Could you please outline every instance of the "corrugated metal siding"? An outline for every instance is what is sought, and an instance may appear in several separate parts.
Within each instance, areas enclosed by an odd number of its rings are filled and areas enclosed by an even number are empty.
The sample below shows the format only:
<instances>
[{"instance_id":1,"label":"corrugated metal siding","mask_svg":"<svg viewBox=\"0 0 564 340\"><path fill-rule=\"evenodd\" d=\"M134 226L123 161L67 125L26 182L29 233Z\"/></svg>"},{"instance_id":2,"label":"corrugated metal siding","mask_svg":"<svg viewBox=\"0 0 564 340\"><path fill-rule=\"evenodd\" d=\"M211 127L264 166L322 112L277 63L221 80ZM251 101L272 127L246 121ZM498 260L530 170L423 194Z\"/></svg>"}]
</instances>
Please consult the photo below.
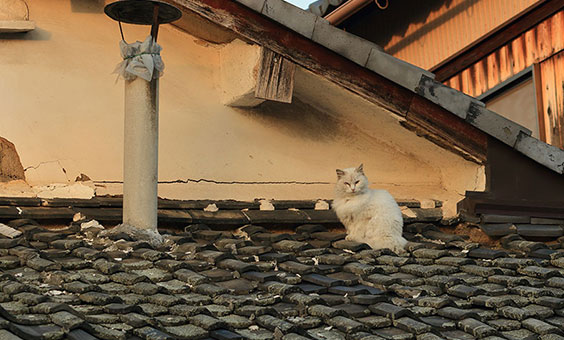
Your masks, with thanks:
<instances>
[{"instance_id":1,"label":"corrugated metal siding","mask_svg":"<svg viewBox=\"0 0 564 340\"><path fill-rule=\"evenodd\" d=\"M500 48L496 51L445 82L449 86L475 97L480 95L502 82L510 78L535 63L546 59L564 48L564 12L561 11L541 23Z\"/></svg>"},{"instance_id":2,"label":"corrugated metal siding","mask_svg":"<svg viewBox=\"0 0 564 340\"><path fill-rule=\"evenodd\" d=\"M539 62L540 80L541 91L539 108L544 122L539 122L539 127L545 131L541 133L547 143L564 148L564 11L560 11L519 36L493 53L446 81L445 84L472 96L476 97L482 94L534 64Z\"/></svg>"},{"instance_id":3,"label":"corrugated metal siding","mask_svg":"<svg viewBox=\"0 0 564 340\"><path fill-rule=\"evenodd\" d=\"M513 17L539 0L449 0L438 10L430 13L424 22L411 24L402 36L394 36L384 48L388 53L425 69L429 69L459 51Z\"/></svg>"}]
</instances>

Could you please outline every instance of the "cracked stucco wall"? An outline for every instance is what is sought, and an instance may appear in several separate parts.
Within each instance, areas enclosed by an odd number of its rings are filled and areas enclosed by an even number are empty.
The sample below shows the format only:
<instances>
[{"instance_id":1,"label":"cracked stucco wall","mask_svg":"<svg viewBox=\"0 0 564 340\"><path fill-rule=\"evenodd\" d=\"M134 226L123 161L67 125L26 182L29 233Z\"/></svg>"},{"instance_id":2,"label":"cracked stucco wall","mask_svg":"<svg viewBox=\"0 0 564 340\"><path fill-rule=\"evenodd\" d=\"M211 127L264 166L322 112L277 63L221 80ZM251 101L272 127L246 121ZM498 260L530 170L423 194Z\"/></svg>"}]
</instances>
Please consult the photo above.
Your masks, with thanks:
<instances>
[{"instance_id":1,"label":"cracked stucco wall","mask_svg":"<svg viewBox=\"0 0 564 340\"><path fill-rule=\"evenodd\" d=\"M392 115L378 107L308 71L297 69L294 101L291 105L267 102L252 109L238 109L225 106L222 102L226 90L221 73L237 55L255 55L258 48L236 40L229 46L210 44L168 25L160 29L159 39L166 68L160 87L159 196L183 199L253 199L257 197L284 199L332 198L336 168L355 166L362 162L374 186L387 189L398 198L437 199L448 202L447 207L454 207L463 191L483 188L481 167L465 160L404 129ZM117 24L98 11L73 11L72 3L65 1L28 0L31 19L36 21L38 29L16 39L4 40L0 46L0 91L3 95L0 135L12 141L17 146L28 182L46 193L61 192L66 195L74 195L64 185L76 184L76 194L86 195L86 187L98 194L121 194L123 135L123 84L111 72L120 59L118 46L119 32ZM124 25L124 31L127 41L144 39L149 31L146 27ZM93 181L75 183L77 177ZM235 73L229 77L234 84L238 81Z\"/></svg>"}]
</instances>

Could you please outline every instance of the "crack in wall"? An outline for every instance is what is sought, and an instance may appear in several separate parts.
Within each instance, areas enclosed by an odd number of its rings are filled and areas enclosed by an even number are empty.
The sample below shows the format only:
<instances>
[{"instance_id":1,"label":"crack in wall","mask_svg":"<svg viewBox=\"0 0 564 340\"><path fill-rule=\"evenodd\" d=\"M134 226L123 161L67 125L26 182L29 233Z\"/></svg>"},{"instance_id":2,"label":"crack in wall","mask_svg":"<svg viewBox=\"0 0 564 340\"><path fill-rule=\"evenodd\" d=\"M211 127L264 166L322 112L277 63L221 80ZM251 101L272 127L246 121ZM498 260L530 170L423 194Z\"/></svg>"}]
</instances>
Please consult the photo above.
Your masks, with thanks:
<instances>
[{"instance_id":1,"label":"crack in wall","mask_svg":"<svg viewBox=\"0 0 564 340\"><path fill-rule=\"evenodd\" d=\"M336 182L318 181L222 181L202 178L198 179L192 179L188 179L166 180L158 181L158 184L177 184L200 183L207 183L223 185L334 185ZM93 184L123 184L123 181L117 180L93 180ZM380 186L385 185L400 187L411 184L405 184L389 182L379 182L377 183L373 183ZM414 183L413 185L424 185L427 183Z\"/></svg>"},{"instance_id":2,"label":"crack in wall","mask_svg":"<svg viewBox=\"0 0 564 340\"><path fill-rule=\"evenodd\" d=\"M41 166L46 164L57 163L61 169L61 170L64 174L66 178L67 182L70 182L66 169L62 165L60 160L52 160L48 161L45 161L41 162L34 166L29 166L24 168L24 172L30 169L36 170L41 167Z\"/></svg>"},{"instance_id":3,"label":"crack in wall","mask_svg":"<svg viewBox=\"0 0 564 340\"><path fill-rule=\"evenodd\" d=\"M480 182L481 172L482 168L480 167L479 166L476 170L474 181L474 187L472 191L477 191L479 186L480 186Z\"/></svg>"},{"instance_id":4,"label":"crack in wall","mask_svg":"<svg viewBox=\"0 0 564 340\"><path fill-rule=\"evenodd\" d=\"M210 179L203 178L197 179L193 179L189 178L187 179L168 180L162 181L158 181L159 184L177 184L200 183L207 183L223 185L286 185L290 184L299 185L322 185L333 184L335 183L320 181L222 181ZM94 183L99 184L123 184L123 181L102 180L100 181L93 181Z\"/></svg>"}]
</instances>

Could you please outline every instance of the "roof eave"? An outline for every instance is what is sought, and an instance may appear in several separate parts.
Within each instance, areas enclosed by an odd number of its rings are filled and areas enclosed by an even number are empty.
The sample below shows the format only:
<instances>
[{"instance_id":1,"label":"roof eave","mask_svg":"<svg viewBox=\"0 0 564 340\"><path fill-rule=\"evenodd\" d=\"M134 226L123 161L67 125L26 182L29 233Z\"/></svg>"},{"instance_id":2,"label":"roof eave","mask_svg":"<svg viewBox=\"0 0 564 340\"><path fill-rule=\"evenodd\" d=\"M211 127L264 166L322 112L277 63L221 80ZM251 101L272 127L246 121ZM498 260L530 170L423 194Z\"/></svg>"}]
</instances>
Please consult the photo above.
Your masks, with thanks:
<instances>
[{"instance_id":1,"label":"roof eave","mask_svg":"<svg viewBox=\"0 0 564 340\"><path fill-rule=\"evenodd\" d=\"M375 44L330 25L324 19L281 0L166 0L183 8L194 12L242 36L275 52L380 106L406 119L408 125L415 126L423 135L427 134L442 147L458 153L466 153L480 161L486 161L487 135L497 139L537 162L560 174L564 173L564 150L553 147L531 136L530 130L485 108L482 102L435 81L433 74L385 53Z\"/></svg>"}]
</instances>

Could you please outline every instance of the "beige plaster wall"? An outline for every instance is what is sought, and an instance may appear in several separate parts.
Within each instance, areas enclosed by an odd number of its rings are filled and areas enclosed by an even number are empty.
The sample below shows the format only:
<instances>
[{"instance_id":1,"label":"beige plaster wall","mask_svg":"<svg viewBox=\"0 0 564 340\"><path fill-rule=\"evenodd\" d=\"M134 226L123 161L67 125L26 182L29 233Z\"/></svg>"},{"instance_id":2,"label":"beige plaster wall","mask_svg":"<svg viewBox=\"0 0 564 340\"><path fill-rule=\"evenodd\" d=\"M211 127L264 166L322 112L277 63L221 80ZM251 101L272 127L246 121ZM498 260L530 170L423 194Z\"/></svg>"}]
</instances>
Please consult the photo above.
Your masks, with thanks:
<instances>
[{"instance_id":1,"label":"beige plaster wall","mask_svg":"<svg viewBox=\"0 0 564 340\"><path fill-rule=\"evenodd\" d=\"M167 24L160 29L159 42L164 48L162 54L166 67L160 88L159 195L163 197L189 199L252 199L256 197L286 199L331 198L336 167L355 166L364 161L366 171L374 186L388 189L398 198L438 199L446 201L450 212L465 190L483 189L483 171L480 167L438 147L401 127L392 114L302 68L297 71L294 104L266 102L253 109L230 108L222 102L230 90L222 85L222 73L239 55L258 56L257 48L236 40L228 46L207 43ZM59 191L68 196L74 195L71 185L82 172L94 181L89 184L98 194L121 193L123 134L123 85L111 72L120 59L118 48L119 34L118 25L101 13L96 1L80 7L68 1L28 0L31 19L36 21L38 29L26 34L0 38L0 108L0 135L16 144L29 185L35 186L34 193ZM124 30L127 41L144 39L149 28L126 25ZM0 187L0 194L24 194L19 182L17 187ZM242 80L248 81L249 69L241 66ZM75 195L88 195L81 184ZM238 78L231 73L228 78L236 84Z\"/></svg>"}]
</instances>

